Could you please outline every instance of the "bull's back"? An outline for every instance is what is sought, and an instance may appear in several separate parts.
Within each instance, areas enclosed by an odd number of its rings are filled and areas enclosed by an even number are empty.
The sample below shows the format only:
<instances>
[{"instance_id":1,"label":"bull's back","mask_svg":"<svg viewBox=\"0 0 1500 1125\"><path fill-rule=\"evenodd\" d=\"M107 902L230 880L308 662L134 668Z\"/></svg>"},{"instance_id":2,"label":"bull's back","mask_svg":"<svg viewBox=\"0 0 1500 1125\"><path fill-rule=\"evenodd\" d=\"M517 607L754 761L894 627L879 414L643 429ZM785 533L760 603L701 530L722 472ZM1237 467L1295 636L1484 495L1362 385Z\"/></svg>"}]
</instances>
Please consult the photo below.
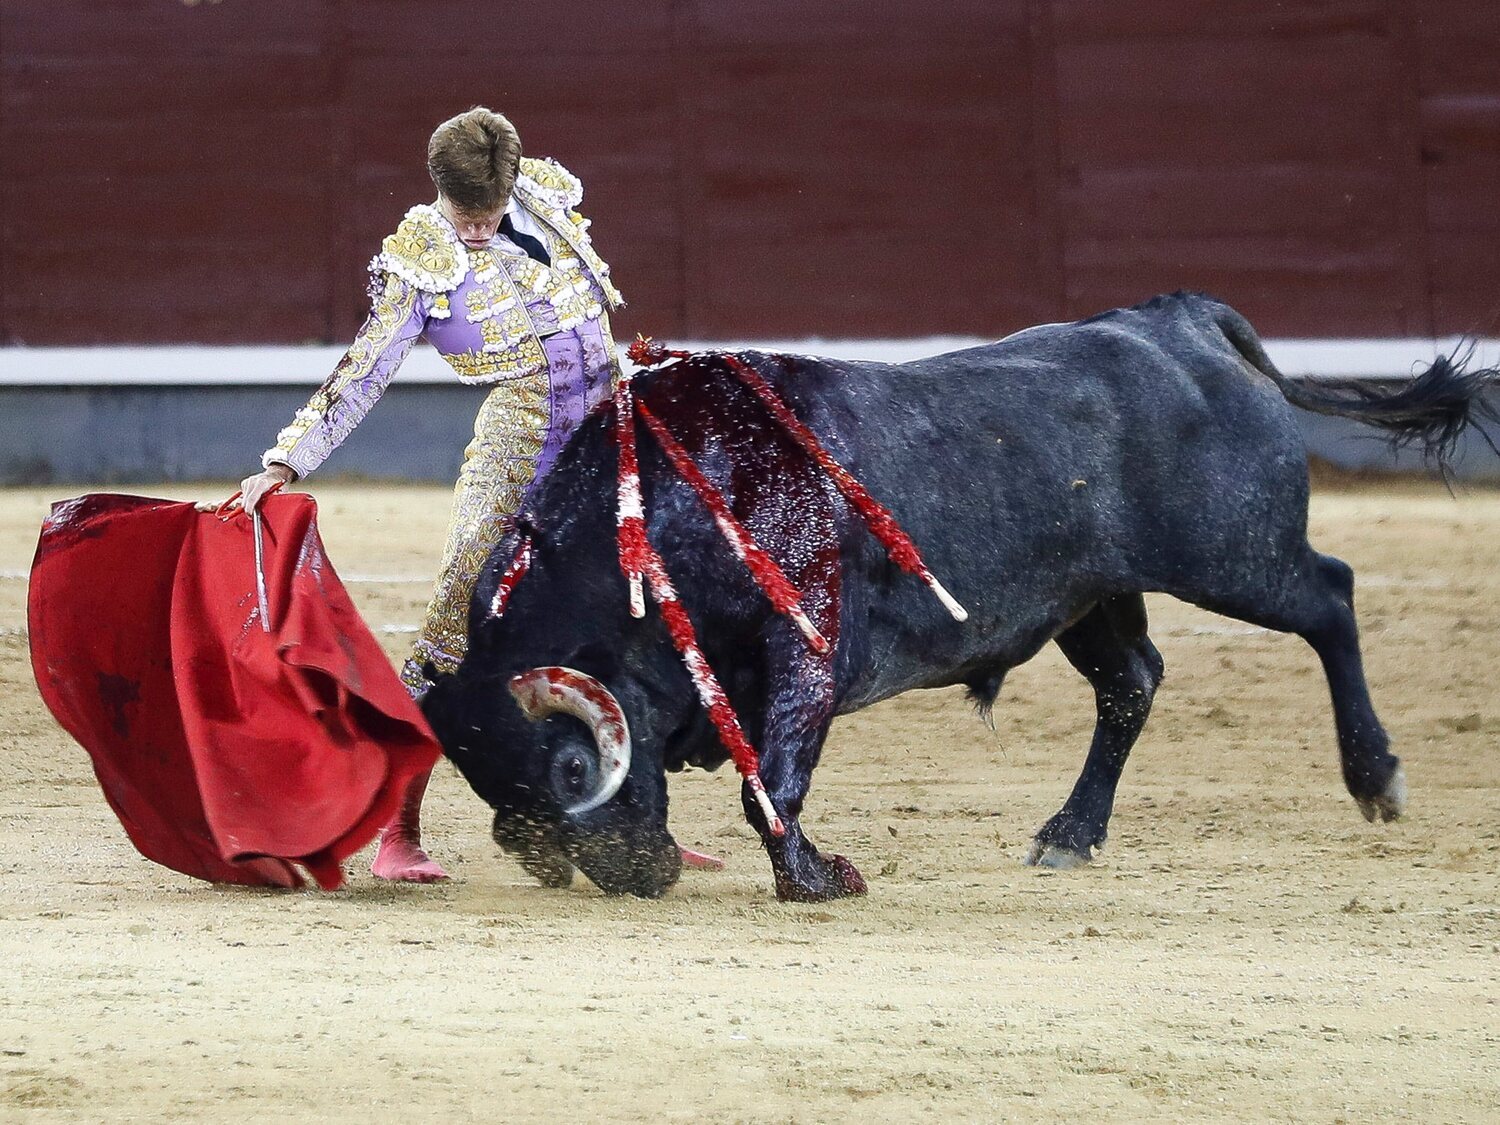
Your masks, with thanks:
<instances>
[{"instance_id":1,"label":"bull's back","mask_svg":"<svg viewBox=\"0 0 1500 1125\"><path fill-rule=\"evenodd\" d=\"M822 397L838 404L828 420L845 439L852 467L911 533L931 566L973 613L970 626L956 626L915 582L887 583L871 568L889 604L875 619L920 636L908 677L919 675L935 637L958 668L1009 655L1024 659L1082 608L1114 592L1175 589L1186 573L1206 565L1253 566L1271 538L1279 545L1304 533L1306 497L1305 453L1289 407L1273 383L1246 365L1215 325L1207 298L1169 297L1084 321L1029 330L997 343L896 366L846 365ZM890 654L904 646L893 637L872 642Z\"/></svg>"}]
</instances>

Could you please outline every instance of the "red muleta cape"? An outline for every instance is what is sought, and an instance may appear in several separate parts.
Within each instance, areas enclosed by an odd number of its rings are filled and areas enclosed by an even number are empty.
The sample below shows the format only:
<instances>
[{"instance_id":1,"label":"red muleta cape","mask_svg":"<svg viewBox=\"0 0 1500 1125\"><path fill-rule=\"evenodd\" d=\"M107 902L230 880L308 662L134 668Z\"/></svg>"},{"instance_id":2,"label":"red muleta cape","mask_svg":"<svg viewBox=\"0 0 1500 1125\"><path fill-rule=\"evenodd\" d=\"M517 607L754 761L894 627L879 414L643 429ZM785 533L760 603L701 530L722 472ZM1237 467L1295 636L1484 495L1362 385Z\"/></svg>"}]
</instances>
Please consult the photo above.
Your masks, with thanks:
<instances>
[{"instance_id":1,"label":"red muleta cape","mask_svg":"<svg viewBox=\"0 0 1500 1125\"><path fill-rule=\"evenodd\" d=\"M45 522L31 574L28 613L33 670L43 698L59 722L88 752L108 800L140 853L180 872L214 882L301 887L300 864L326 890L342 885L341 861L368 843L391 816L409 779L433 766L441 749L330 565L316 528L316 504L306 495L275 495L263 501L264 565L271 631L262 625L256 589L252 522L242 514L226 522L180 502L99 493L57 503Z\"/></svg>"}]
</instances>

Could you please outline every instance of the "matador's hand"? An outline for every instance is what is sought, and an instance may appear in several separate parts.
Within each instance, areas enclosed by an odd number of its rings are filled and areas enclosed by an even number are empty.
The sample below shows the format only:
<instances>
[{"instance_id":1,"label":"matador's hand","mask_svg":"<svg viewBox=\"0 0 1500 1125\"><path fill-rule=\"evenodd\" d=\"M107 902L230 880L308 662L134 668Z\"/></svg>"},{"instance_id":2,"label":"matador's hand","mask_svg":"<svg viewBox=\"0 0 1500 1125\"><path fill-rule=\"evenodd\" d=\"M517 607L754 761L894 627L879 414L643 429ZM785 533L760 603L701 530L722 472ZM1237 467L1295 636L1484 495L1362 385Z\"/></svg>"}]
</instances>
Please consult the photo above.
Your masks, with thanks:
<instances>
[{"instance_id":1,"label":"matador's hand","mask_svg":"<svg viewBox=\"0 0 1500 1125\"><path fill-rule=\"evenodd\" d=\"M263 471L246 478L241 483L239 492L220 504L205 503L197 505L200 510L221 511L229 514L240 509L248 513L255 511L265 496L296 479L296 472L284 464L274 463Z\"/></svg>"}]
</instances>

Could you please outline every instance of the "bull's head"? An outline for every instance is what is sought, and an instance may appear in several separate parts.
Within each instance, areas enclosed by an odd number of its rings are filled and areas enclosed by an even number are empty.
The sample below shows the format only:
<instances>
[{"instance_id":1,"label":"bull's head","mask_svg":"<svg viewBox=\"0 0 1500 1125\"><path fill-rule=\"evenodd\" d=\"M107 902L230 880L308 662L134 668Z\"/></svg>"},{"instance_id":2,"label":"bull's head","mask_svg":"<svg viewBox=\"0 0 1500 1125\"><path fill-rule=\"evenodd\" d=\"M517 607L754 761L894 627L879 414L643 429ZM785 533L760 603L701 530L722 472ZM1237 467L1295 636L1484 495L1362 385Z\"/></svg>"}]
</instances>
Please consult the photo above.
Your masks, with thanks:
<instances>
[{"instance_id":1,"label":"bull's head","mask_svg":"<svg viewBox=\"0 0 1500 1125\"><path fill-rule=\"evenodd\" d=\"M667 829L667 782L659 753L635 753L629 721L619 699L596 677L565 666L539 667L508 678L508 698L495 691L495 681L441 684L426 708L450 756L479 796L495 808L494 839L532 874L548 886L567 886L575 866L604 891L657 898L675 883L681 871L681 853Z\"/></svg>"}]
</instances>

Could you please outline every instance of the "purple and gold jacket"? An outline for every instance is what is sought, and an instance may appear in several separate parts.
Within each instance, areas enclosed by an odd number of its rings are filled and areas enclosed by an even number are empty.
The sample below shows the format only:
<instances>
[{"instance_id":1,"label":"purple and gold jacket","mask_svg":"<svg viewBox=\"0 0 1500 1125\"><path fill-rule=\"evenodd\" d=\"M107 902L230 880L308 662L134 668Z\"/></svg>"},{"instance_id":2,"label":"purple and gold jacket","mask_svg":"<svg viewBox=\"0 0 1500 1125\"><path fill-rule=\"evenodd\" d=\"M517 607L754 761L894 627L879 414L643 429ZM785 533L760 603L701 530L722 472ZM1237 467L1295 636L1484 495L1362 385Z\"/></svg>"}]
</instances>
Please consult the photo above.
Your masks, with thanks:
<instances>
[{"instance_id":1,"label":"purple and gold jacket","mask_svg":"<svg viewBox=\"0 0 1500 1125\"><path fill-rule=\"evenodd\" d=\"M583 195L580 181L555 161L523 157L508 210L531 219L526 226L541 235L552 264L544 265L500 238L484 249L471 250L433 204L413 206L370 264L372 305L370 314L337 367L262 457L263 464L285 463L303 477L317 468L357 425L380 396L417 339L424 335L466 384L488 384L539 374L549 369L543 338L597 320L612 355L607 311L624 304L605 263L593 249L587 231L589 223L575 210Z\"/></svg>"}]
</instances>

